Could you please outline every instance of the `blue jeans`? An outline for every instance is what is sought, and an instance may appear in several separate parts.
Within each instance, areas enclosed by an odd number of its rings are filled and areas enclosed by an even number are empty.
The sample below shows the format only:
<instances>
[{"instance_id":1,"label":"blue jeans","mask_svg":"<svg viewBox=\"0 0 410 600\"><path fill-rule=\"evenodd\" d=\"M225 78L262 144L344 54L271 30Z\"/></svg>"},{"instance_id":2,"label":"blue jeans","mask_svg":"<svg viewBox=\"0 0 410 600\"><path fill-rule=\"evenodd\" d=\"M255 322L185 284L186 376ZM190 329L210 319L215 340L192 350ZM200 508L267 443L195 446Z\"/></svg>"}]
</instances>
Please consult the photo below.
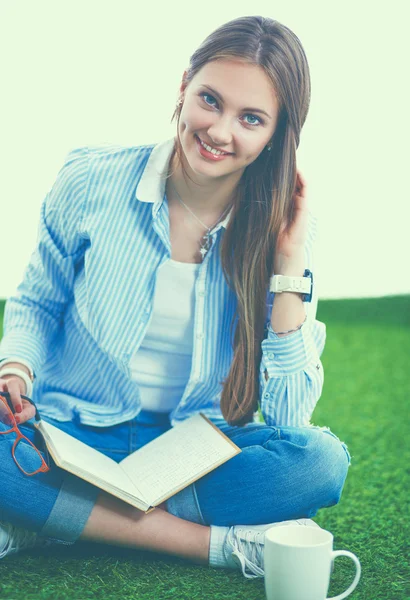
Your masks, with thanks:
<instances>
[{"instance_id":1,"label":"blue jeans","mask_svg":"<svg viewBox=\"0 0 410 600\"><path fill-rule=\"evenodd\" d=\"M242 427L231 427L222 419L213 419L214 423L243 451L170 498L166 502L167 512L184 519L205 525L259 524L314 516L320 508L332 506L339 502L351 459L347 447L329 429L315 426L301 427L274 427L259 423L250 423ZM2 484L0 490L0 519L37 532L41 535L62 544L72 544L79 538L101 490L89 483L56 466L50 456L50 471L26 477L17 467L10 452L15 435L0 435L0 463L2 467ZM48 417L44 419L103 453L118 462L172 427L168 415L143 410L135 419L114 426L102 428L71 422L60 422ZM43 448L40 434L24 423L20 429L39 449Z\"/></svg>"}]
</instances>

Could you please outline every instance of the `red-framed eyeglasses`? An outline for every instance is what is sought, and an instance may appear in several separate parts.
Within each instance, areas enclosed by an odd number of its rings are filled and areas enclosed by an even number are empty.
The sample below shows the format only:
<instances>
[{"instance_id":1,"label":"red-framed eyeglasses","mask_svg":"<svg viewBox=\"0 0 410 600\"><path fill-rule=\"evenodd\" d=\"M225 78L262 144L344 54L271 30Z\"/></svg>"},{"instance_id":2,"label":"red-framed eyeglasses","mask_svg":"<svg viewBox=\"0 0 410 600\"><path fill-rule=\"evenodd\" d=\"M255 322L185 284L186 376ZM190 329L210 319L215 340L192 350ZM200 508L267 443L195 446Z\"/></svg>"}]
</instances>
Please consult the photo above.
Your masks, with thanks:
<instances>
[{"instance_id":1,"label":"red-framed eyeglasses","mask_svg":"<svg viewBox=\"0 0 410 600\"><path fill-rule=\"evenodd\" d=\"M28 437L23 435L19 429L14 416L14 409L9 392L0 392L0 434L10 434L15 433L17 437L13 444L12 451L12 455L15 462L19 469L26 475L31 476L41 472L46 472L51 469L40 452ZM30 402L35 408L35 417L36 421L40 421L40 415L33 401L25 395L21 395L21 398ZM5 425L8 429L4 430Z\"/></svg>"}]
</instances>

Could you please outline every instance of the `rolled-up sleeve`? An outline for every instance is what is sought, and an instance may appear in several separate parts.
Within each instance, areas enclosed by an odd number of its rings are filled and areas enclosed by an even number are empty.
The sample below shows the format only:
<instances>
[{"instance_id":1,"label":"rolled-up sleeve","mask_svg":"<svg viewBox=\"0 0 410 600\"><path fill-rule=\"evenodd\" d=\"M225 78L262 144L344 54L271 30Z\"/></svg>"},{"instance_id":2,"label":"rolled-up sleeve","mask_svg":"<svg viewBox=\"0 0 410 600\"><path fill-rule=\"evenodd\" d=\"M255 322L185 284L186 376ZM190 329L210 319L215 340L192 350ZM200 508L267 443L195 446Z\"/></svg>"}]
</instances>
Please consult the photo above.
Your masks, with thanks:
<instances>
[{"instance_id":1,"label":"rolled-up sleeve","mask_svg":"<svg viewBox=\"0 0 410 600\"><path fill-rule=\"evenodd\" d=\"M72 297L73 287L77 266L83 256L86 238L81 228L85 208L88 171L88 151L86 147L72 150L68 154L52 188L47 194L41 206L36 245L15 294L6 300L3 325L3 336L0 342L0 360L17 355L30 363L35 373L39 372L46 358L47 348L62 321L64 309Z\"/></svg>"},{"instance_id":2,"label":"rolled-up sleeve","mask_svg":"<svg viewBox=\"0 0 410 600\"><path fill-rule=\"evenodd\" d=\"M308 425L313 412L322 392L324 377L323 365L320 359L324 349L326 337L326 325L316 319L318 299L318 286L313 267L313 245L317 231L317 218L310 212L308 235L305 250L305 267L313 272L314 280L312 301L304 303L307 319L300 329L295 332L282 337L275 334L271 327L270 322L274 293L269 294L273 298L268 302L267 321L267 336L262 342L262 355L260 365L260 408L266 424L274 426L299 426Z\"/></svg>"}]
</instances>

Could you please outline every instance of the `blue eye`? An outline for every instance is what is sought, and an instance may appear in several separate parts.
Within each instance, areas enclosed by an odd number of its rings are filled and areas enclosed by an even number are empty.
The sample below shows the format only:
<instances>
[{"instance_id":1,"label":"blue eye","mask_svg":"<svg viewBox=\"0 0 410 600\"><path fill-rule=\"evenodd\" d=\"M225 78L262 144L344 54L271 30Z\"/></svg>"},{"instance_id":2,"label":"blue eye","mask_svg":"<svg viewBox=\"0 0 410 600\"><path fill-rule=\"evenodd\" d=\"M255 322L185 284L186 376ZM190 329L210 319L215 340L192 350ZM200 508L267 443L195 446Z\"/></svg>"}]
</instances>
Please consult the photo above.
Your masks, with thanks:
<instances>
[{"instance_id":1,"label":"blue eye","mask_svg":"<svg viewBox=\"0 0 410 600\"><path fill-rule=\"evenodd\" d=\"M262 123L262 120L258 117L252 114L253 113L249 113L244 116L250 116L252 118L257 119L259 123ZM255 123L250 123L248 124L252 125Z\"/></svg>"},{"instance_id":2,"label":"blue eye","mask_svg":"<svg viewBox=\"0 0 410 600\"><path fill-rule=\"evenodd\" d=\"M207 103L205 104L209 104L205 99L205 96L207 96L214 99L215 101L215 98L209 94L205 92L202 92L200 95L200 97L204 98L204 101Z\"/></svg>"},{"instance_id":3,"label":"blue eye","mask_svg":"<svg viewBox=\"0 0 410 600\"><path fill-rule=\"evenodd\" d=\"M203 98L204 102L209 106L213 107L217 105L217 101L216 100L212 95L205 92L203 92L198 95ZM259 117L250 113L246 113L245 116L248 117L250 116L251 118L256 119L258 124L263 124L263 120ZM216 104L210 104L206 99L205 101L205 96L206 96L215 100ZM253 127L257 124L255 123L250 123L248 122L247 124L252 126Z\"/></svg>"}]
</instances>

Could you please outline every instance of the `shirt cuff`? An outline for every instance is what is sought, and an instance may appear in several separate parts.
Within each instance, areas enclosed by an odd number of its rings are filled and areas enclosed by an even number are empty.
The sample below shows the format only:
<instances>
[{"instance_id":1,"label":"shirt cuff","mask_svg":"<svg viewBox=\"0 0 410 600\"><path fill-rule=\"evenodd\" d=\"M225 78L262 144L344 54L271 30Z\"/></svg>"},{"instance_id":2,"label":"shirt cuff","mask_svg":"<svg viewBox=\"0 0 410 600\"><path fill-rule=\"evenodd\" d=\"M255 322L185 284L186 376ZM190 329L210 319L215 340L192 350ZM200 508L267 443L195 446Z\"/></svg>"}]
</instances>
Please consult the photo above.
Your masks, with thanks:
<instances>
[{"instance_id":1,"label":"shirt cuff","mask_svg":"<svg viewBox=\"0 0 410 600\"><path fill-rule=\"evenodd\" d=\"M268 373L269 378L290 375L301 371L316 357L317 353L311 333L311 328L307 320L300 329L283 337L279 337L272 329L269 323L268 328L268 337L261 342L264 365Z\"/></svg>"},{"instance_id":2,"label":"shirt cuff","mask_svg":"<svg viewBox=\"0 0 410 600\"><path fill-rule=\"evenodd\" d=\"M20 357L31 366L34 374L38 373L42 365L46 359L46 355L43 343L38 339L38 335L30 335L27 331L27 329L21 330L14 328L4 336L0 342L0 361L4 359L9 359L9 357Z\"/></svg>"}]
</instances>

